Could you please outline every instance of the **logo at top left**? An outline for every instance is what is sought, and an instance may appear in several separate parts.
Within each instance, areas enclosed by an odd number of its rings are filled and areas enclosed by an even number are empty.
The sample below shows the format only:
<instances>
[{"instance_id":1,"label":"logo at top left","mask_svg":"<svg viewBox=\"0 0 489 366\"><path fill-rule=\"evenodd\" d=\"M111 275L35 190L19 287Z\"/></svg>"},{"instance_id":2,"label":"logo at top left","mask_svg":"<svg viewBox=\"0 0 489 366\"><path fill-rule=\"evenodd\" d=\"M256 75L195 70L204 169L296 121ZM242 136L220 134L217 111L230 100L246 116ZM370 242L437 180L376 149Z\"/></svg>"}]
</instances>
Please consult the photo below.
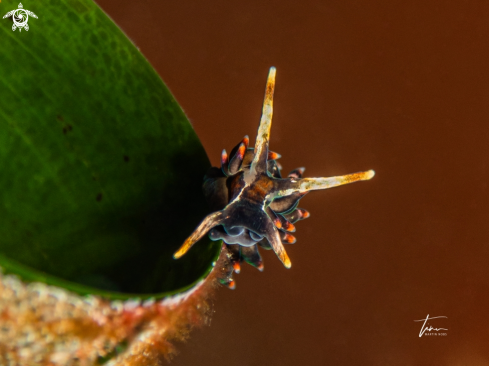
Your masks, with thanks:
<instances>
[{"instance_id":1,"label":"logo at top left","mask_svg":"<svg viewBox=\"0 0 489 366\"><path fill-rule=\"evenodd\" d=\"M23 27L27 32L29 29L28 22L29 16L31 16L35 18L39 18L34 13L28 10L24 9L22 4L20 2L18 8L9 12L3 16L4 20L6 18L12 17L13 22L12 29L14 32L18 27L19 31L21 31Z\"/></svg>"}]
</instances>

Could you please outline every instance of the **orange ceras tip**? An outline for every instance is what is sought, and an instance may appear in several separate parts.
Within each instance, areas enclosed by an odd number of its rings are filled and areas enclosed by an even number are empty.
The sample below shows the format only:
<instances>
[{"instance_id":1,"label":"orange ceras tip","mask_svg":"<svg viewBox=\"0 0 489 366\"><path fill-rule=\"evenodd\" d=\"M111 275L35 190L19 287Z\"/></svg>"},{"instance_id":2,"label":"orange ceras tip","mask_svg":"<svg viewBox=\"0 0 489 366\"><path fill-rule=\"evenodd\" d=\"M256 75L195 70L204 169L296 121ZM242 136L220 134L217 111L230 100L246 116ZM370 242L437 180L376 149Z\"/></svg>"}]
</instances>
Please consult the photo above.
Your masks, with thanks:
<instances>
[{"instance_id":1,"label":"orange ceras tip","mask_svg":"<svg viewBox=\"0 0 489 366\"><path fill-rule=\"evenodd\" d=\"M291 223L288 221L286 221L285 230L291 232L295 232L296 230L295 226Z\"/></svg>"},{"instance_id":2,"label":"orange ceras tip","mask_svg":"<svg viewBox=\"0 0 489 366\"><path fill-rule=\"evenodd\" d=\"M264 264L262 263L260 263L256 268L261 272L263 272L264 268Z\"/></svg>"},{"instance_id":3,"label":"orange ceras tip","mask_svg":"<svg viewBox=\"0 0 489 366\"><path fill-rule=\"evenodd\" d=\"M281 221L278 217L274 219L274 223L277 228L280 229L282 228L282 223Z\"/></svg>"},{"instance_id":4,"label":"orange ceras tip","mask_svg":"<svg viewBox=\"0 0 489 366\"><path fill-rule=\"evenodd\" d=\"M245 143L241 143L238 150L237 155L238 153L241 159L242 159L245 153L247 148Z\"/></svg>"},{"instance_id":5,"label":"orange ceras tip","mask_svg":"<svg viewBox=\"0 0 489 366\"><path fill-rule=\"evenodd\" d=\"M287 233L285 233L284 238L284 239L288 244L292 244L296 242L296 238L294 236Z\"/></svg>"},{"instance_id":6,"label":"orange ceras tip","mask_svg":"<svg viewBox=\"0 0 489 366\"><path fill-rule=\"evenodd\" d=\"M234 280L231 280L227 285L228 288L234 290L236 287L236 285Z\"/></svg>"},{"instance_id":7,"label":"orange ceras tip","mask_svg":"<svg viewBox=\"0 0 489 366\"><path fill-rule=\"evenodd\" d=\"M240 263L236 261L236 262L233 263L233 268L236 274L237 273L239 274L241 269L240 264Z\"/></svg>"},{"instance_id":8,"label":"orange ceras tip","mask_svg":"<svg viewBox=\"0 0 489 366\"><path fill-rule=\"evenodd\" d=\"M272 151L269 151L268 154L268 159L271 160L275 160L280 158L281 156L281 155Z\"/></svg>"},{"instance_id":9,"label":"orange ceras tip","mask_svg":"<svg viewBox=\"0 0 489 366\"><path fill-rule=\"evenodd\" d=\"M304 219L310 217L310 213L306 210L302 209L299 209L301 213L301 217Z\"/></svg>"},{"instance_id":10,"label":"orange ceras tip","mask_svg":"<svg viewBox=\"0 0 489 366\"><path fill-rule=\"evenodd\" d=\"M242 142L246 147L247 148L249 144L249 136L247 135L245 135L242 141Z\"/></svg>"},{"instance_id":11,"label":"orange ceras tip","mask_svg":"<svg viewBox=\"0 0 489 366\"><path fill-rule=\"evenodd\" d=\"M227 153L225 149L223 149L221 155L221 163L223 164L227 163L228 159L228 157Z\"/></svg>"}]
</instances>

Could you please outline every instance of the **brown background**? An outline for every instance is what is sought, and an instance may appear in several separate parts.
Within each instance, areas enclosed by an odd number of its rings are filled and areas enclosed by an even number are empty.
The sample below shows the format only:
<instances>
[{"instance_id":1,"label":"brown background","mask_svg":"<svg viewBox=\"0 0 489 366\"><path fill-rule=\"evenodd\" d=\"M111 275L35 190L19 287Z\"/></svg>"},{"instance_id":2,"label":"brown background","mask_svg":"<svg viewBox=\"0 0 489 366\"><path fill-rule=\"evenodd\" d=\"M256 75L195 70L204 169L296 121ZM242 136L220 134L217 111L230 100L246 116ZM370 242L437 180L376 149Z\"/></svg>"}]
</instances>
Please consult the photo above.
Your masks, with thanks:
<instances>
[{"instance_id":1,"label":"brown background","mask_svg":"<svg viewBox=\"0 0 489 366\"><path fill-rule=\"evenodd\" d=\"M218 164L221 148L231 149L247 133L253 140L258 126L268 67L277 66L277 83L271 148L283 155L281 162L286 171L306 165L306 176L331 176L375 168L377 175L372 181L310 194L300 204L311 212L311 219L298 223L297 244L286 247L294 265L287 271L271 251L264 254L265 273L244 265L235 291L220 290L211 327L194 331L188 343L179 345L180 354L172 365L450 365L489 365L489 293L488 168L489 136L489 1L301 1L251 1L99 0L100 4L149 59L184 108L214 164ZM412 322L427 316L448 316L431 324L448 329L446 337L419 338L420 323Z\"/></svg>"}]
</instances>

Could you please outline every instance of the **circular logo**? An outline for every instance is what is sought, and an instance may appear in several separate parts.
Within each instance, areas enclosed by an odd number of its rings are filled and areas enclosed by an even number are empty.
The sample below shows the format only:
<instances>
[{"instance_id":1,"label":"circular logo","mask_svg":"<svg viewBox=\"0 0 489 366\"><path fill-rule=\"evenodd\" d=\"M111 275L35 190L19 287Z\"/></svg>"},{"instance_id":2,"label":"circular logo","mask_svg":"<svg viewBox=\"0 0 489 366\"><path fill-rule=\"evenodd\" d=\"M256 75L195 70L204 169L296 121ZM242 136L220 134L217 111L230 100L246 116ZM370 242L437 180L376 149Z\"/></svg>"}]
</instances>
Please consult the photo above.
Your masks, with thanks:
<instances>
[{"instance_id":1,"label":"circular logo","mask_svg":"<svg viewBox=\"0 0 489 366\"><path fill-rule=\"evenodd\" d=\"M27 24L28 20L28 13L23 9L16 9L12 15L13 15L13 19L12 17L15 26L20 28L25 26Z\"/></svg>"}]
</instances>

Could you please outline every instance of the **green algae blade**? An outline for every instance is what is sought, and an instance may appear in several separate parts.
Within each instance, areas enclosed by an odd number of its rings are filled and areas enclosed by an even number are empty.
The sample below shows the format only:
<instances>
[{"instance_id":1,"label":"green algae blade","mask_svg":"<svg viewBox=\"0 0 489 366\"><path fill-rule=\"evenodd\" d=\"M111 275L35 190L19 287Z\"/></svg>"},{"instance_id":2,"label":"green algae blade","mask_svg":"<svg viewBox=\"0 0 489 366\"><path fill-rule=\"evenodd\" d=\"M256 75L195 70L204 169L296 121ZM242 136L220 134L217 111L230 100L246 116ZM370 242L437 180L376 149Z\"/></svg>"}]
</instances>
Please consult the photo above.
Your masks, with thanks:
<instances>
[{"instance_id":1,"label":"green algae blade","mask_svg":"<svg viewBox=\"0 0 489 366\"><path fill-rule=\"evenodd\" d=\"M220 244L205 239L180 260L173 260L172 255L208 211L201 191L202 177L210 164L203 148L185 115L154 69L114 23L90 0L48 0L41 2L23 2L23 7L39 17L28 17L29 30L12 30L13 18L0 19L0 228L0 267L28 281L39 281L59 286L81 294L95 294L110 298L161 297L186 290L209 273L220 249ZM5 0L0 3L1 16L19 7L17 2Z\"/></svg>"}]
</instances>

